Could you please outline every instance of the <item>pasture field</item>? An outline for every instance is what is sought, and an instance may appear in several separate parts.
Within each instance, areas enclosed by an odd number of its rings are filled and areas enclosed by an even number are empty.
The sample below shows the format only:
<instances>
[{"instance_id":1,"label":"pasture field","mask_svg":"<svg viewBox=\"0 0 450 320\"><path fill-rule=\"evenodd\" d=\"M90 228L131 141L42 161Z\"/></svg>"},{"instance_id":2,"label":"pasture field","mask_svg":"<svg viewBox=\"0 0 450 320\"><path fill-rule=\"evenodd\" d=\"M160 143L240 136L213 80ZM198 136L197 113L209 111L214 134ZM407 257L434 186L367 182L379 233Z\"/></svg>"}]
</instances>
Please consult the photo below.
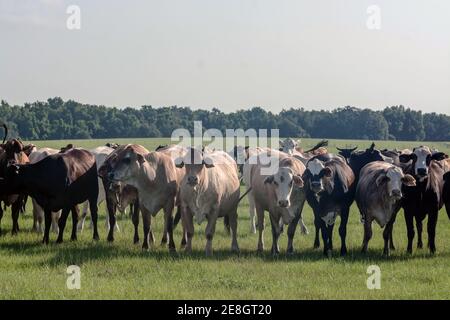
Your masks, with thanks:
<instances>
[{"instance_id":1,"label":"pasture field","mask_svg":"<svg viewBox=\"0 0 450 320\"><path fill-rule=\"evenodd\" d=\"M218 222L216 235L213 242L214 256L207 259L204 254L205 237L204 232L205 225L196 225L192 255L179 250L175 255L159 245L162 234L163 220L160 214L152 221L157 243L147 252L143 252L140 245L132 245L133 226L128 216L119 216L118 222L121 229L116 235L116 241L112 244L106 242L105 218L106 210L103 204L99 209L99 222L100 242L94 242L87 222L85 229L76 242L69 242L71 223L70 218L65 231L65 242L59 246L55 244L56 235L51 233L51 244L47 246L41 244L42 235L32 233L31 201L28 202L26 211L19 220L21 231L18 236L10 236L11 223L10 208L6 211L2 221L4 235L0 237L0 299L348 299L450 299L450 223L444 209L440 213L437 230L437 253L432 257L426 249L415 249L412 255L406 254L406 229L402 210L398 215L394 230L394 240L397 250L393 251L390 258L382 258L383 241L381 228L374 224L374 235L369 244L369 251L367 255L360 254L363 232L356 204L351 209L347 237L349 253L345 258L339 257L340 240L336 228L334 234L334 254L332 259L323 258L322 250L312 250L314 231L312 211L306 203L302 214L311 234L303 235L297 230L294 244L296 251L292 256L286 256L285 251L287 240L286 232L282 234L280 243L281 253L277 258L270 255L271 240L270 223L266 217L265 254L256 255L257 235L249 233L248 203L245 197L239 207L238 239L241 252L239 256L230 252L231 240L224 231L222 221ZM424 144L450 153L450 143L387 142L379 141L376 148L405 148ZM70 265L78 265L81 269L81 290L69 290L66 286L66 268ZM367 269L371 265L378 265L381 270L381 290L369 290L366 285ZM139 143L151 149L160 144L168 143L169 139L109 139L118 143ZM357 145L362 149L370 145L371 141L343 141L331 140L329 150L335 152L335 146ZM75 145L90 148L104 144L107 140L80 140L72 141ZM59 147L65 145L69 141L33 141L38 146ZM175 229L175 239L178 250L181 237L181 225ZM304 139L302 144L305 148L315 144L319 139ZM424 225L424 239L426 244L426 229Z\"/></svg>"}]
</instances>

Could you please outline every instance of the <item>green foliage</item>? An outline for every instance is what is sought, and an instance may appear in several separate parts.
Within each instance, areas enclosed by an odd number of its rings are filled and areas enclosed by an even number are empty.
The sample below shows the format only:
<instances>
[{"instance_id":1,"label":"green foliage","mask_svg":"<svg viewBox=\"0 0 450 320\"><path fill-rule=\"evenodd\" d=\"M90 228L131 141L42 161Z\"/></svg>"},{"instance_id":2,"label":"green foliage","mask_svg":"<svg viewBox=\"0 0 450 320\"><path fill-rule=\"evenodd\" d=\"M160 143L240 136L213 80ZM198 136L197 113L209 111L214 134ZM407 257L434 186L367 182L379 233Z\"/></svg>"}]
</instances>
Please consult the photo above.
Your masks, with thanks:
<instances>
[{"instance_id":1,"label":"green foliage","mask_svg":"<svg viewBox=\"0 0 450 320\"><path fill-rule=\"evenodd\" d=\"M58 97L42 102L27 103L23 106L11 106L3 100L0 106L0 120L5 121L10 129L11 137L19 137L26 140L115 138L162 137L169 137L176 128L185 128L193 132L193 120L202 121L204 128L216 128L225 133L225 129L279 129L281 137L299 137L349 139L391 140L414 141L450 141L450 116L435 113L427 114L400 106L387 107L382 111L375 111L368 109L360 109L348 106L330 111L309 111L302 108L292 108L275 114L258 107L226 114L215 108L211 110L193 110L187 107L169 107L155 108L151 106L116 108L109 108L102 106L83 104L71 100L65 101Z\"/></svg>"}]
</instances>

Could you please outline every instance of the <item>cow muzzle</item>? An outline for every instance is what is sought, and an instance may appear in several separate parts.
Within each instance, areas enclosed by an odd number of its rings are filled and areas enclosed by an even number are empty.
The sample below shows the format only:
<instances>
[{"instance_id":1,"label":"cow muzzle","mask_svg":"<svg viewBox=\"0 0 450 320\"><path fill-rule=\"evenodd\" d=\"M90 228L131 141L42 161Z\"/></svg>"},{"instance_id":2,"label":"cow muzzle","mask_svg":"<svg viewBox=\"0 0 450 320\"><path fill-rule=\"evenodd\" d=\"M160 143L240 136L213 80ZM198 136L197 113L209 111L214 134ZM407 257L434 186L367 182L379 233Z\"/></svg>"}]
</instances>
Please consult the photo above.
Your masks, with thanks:
<instances>
[{"instance_id":1,"label":"cow muzzle","mask_svg":"<svg viewBox=\"0 0 450 320\"><path fill-rule=\"evenodd\" d=\"M194 186L198 184L198 178L195 176L188 176L187 181L188 184L192 186Z\"/></svg>"},{"instance_id":2,"label":"cow muzzle","mask_svg":"<svg viewBox=\"0 0 450 320\"><path fill-rule=\"evenodd\" d=\"M420 177L424 177L428 174L428 170L425 168L418 168L417 171L417 175Z\"/></svg>"},{"instance_id":3,"label":"cow muzzle","mask_svg":"<svg viewBox=\"0 0 450 320\"><path fill-rule=\"evenodd\" d=\"M323 190L323 186L321 182L319 181L312 181L311 184L311 190L316 193L321 192Z\"/></svg>"},{"instance_id":4,"label":"cow muzzle","mask_svg":"<svg viewBox=\"0 0 450 320\"><path fill-rule=\"evenodd\" d=\"M402 197L403 196L401 191L399 190L392 190L391 195L391 197L397 200L401 199Z\"/></svg>"},{"instance_id":5,"label":"cow muzzle","mask_svg":"<svg viewBox=\"0 0 450 320\"><path fill-rule=\"evenodd\" d=\"M282 208L286 208L290 206L289 200L279 200L278 202L278 206Z\"/></svg>"}]
</instances>

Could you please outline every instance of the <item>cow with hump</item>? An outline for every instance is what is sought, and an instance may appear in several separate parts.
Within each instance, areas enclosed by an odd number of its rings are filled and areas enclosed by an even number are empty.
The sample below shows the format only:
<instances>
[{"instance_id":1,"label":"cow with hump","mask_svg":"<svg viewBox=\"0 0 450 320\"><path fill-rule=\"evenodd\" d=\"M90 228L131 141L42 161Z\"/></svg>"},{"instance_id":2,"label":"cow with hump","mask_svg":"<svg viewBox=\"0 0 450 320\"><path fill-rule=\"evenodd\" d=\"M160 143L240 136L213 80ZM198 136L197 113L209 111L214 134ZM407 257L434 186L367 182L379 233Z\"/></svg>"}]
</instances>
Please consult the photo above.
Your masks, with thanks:
<instances>
[{"instance_id":1,"label":"cow with hump","mask_svg":"<svg viewBox=\"0 0 450 320\"><path fill-rule=\"evenodd\" d=\"M173 237L173 210L175 206L179 183L175 165L171 157L159 152L149 152L143 155L141 151L141 146L135 145L127 145L121 151L117 153L114 163L108 175L109 179L114 182L119 182L133 186L137 190L139 197L139 205L143 219L144 239L142 247L146 251L149 247L149 239L151 228L151 218L157 214L162 209L164 213L164 230L168 230L169 240L168 246L170 251L175 251L175 245Z\"/></svg>"},{"instance_id":2,"label":"cow with hump","mask_svg":"<svg viewBox=\"0 0 450 320\"><path fill-rule=\"evenodd\" d=\"M192 249L192 238L194 234L194 215L196 223L201 224L204 220L208 220L205 232L207 241L206 246L206 255L212 255L212 242L215 232L216 222L218 218L228 216L232 237L232 243L231 247L232 251L238 252L239 250L237 239L237 209L239 201L240 187L236 162L226 152L220 151L215 151L206 153L196 148L189 148L186 155L175 160L176 166L180 168L185 168L186 173L181 183L180 190L182 223L186 232L187 242L185 250L189 253Z\"/></svg>"},{"instance_id":3,"label":"cow with hump","mask_svg":"<svg viewBox=\"0 0 450 320\"><path fill-rule=\"evenodd\" d=\"M108 213L109 229L107 241L112 242L114 241L114 232L116 224L116 210L123 211L130 205L132 205L131 213L131 217L134 228L134 234L133 241L135 244L139 242L138 225L139 227L139 214L140 210L139 205L138 190L134 187L118 181L113 181L108 178L118 159L118 155L129 145L119 145L106 158L103 163L98 169L98 175L102 181L105 194L106 205ZM144 155L150 152L147 149L138 145L134 145L134 151ZM150 229L149 236L150 241L153 243L154 239L152 231Z\"/></svg>"},{"instance_id":4,"label":"cow with hump","mask_svg":"<svg viewBox=\"0 0 450 320\"><path fill-rule=\"evenodd\" d=\"M416 186L406 187L402 204L404 209L408 240L407 252L412 254L412 245L415 234L414 229L414 218L416 223L418 238L417 248L423 248L422 235L422 227L424 218L428 215L427 227L428 239L428 246L431 253L435 253L436 249L435 240L436 228L439 210L443 207L443 198L444 176L447 169L447 165L445 160L448 156L441 152L432 153L429 147L425 146L414 148L412 154L400 154L400 161L404 163L409 163L404 172L410 174L416 178Z\"/></svg>"},{"instance_id":5,"label":"cow with hump","mask_svg":"<svg viewBox=\"0 0 450 320\"><path fill-rule=\"evenodd\" d=\"M249 194L249 202L255 206L258 219L258 227L259 235L257 248L258 252L262 252L264 248L263 234L264 230L264 212L268 210L271 223L272 233L272 247L271 251L274 255L279 254L279 237L283 229L283 224L288 225L288 238L287 253L293 253L293 239L297 225L302 217L302 212L305 200L305 196L303 190L303 184L302 175L305 171L305 167L299 159L281 152L272 151L269 153L263 153L250 158L248 162L244 165L244 180L247 186L247 190L251 190Z\"/></svg>"},{"instance_id":6,"label":"cow with hump","mask_svg":"<svg viewBox=\"0 0 450 320\"><path fill-rule=\"evenodd\" d=\"M5 178L0 182L0 189L2 193L25 193L31 196L44 209L45 217L45 227L43 243L49 244L49 233L51 224L52 212L62 210L61 217L58 222L59 228L57 243L62 243L64 230L69 212L72 211L72 218L73 222L71 240L76 240L77 236L76 231L78 216L77 204L89 200L94 229L93 234L94 241L99 239L97 227L97 203L98 192L97 171L95 158L89 151L82 149L72 149L66 152L50 155L37 163L20 165L16 164L8 166Z\"/></svg>"},{"instance_id":7,"label":"cow with hump","mask_svg":"<svg viewBox=\"0 0 450 320\"><path fill-rule=\"evenodd\" d=\"M305 185L306 198L314 213L314 222L316 229L314 247L319 248L319 228L322 234L322 239L324 243L324 254L330 257L333 250L332 235L336 217L340 214L341 220L339 228L339 233L341 240L341 247L340 254L344 256L347 252L346 243L346 230L350 207L353 201L356 187L355 176L352 170L342 157L329 154L314 157L308 161L303 178Z\"/></svg>"},{"instance_id":8,"label":"cow with hump","mask_svg":"<svg viewBox=\"0 0 450 320\"><path fill-rule=\"evenodd\" d=\"M401 207L401 202L404 186L408 186L412 187L416 185L415 178L408 174L404 174L398 166L384 162L371 162L362 169L359 181L357 187L355 199L364 221L364 235L362 252L367 253L368 243L372 236L372 222L375 221L383 228L385 228L383 233L384 245L383 255L388 256L390 247L392 247L392 229L397 214Z\"/></svg>"}]
</instances>

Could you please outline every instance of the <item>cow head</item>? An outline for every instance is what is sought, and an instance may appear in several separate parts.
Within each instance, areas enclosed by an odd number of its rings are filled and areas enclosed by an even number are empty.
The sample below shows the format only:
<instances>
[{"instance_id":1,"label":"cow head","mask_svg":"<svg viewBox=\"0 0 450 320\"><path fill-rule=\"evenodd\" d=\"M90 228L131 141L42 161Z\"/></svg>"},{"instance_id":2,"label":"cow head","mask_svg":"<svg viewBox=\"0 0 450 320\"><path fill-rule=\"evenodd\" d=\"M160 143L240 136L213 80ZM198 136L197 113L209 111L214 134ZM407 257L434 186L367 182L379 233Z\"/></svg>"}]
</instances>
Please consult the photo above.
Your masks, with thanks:
<instances>
[{"instance_id":1,"label":"cow head","mask_svg":"<svg viewBox=\"0 0 450 320\"><path fill-rule=\"evenodd\" d=\"M358 176L362 168L369 163L377 161L383 161L391 163L394 161L386 157L382 155L382 154L379 150L375 149L375 145L373 142L372 145L364 151L357 152L353 152L350 157L348 162L354 172L356 176Z\"/></svg>"},{"instance_id":2,"label":"cow head","mask_svg":"<svg viewBox=\"0 0 450 320\"><path fill-rule=\"evenodd\" d=\"M399 167L393 166L384 172L377 177L376 181L377 187L385 186L387 192L389 196L395 200L400 200L402 197L402 185L409 186L415 186L416 184L414 177L408 174L405 175Z\"/></svg>"},{"instance_id":3,"label":"cow head","mask_svg":"<svg viewBox=\"0 0 450 320\"><path fill-rule=\"evenodd\" d=\"M19 140L15 139L11 139L6 142L2 147L3 151L0 155L0 166L2 170L6 170L6 168L12 165L19 164L24 164L29 162L28 157L24 151L23 143Z\"/></svg>"},{"instance_id":4,"label":"cow head","mask_svg":"<svg viewBox=\"0 0 450 320\"><path fill-rule=\"evenodd\" d=\"M440 152L432 153L429 147L425 146L421 146L417 148L414 148L412 154L401 154L399 158L402 163L406 163L412 161L412 168L414 173L418 178L423 179L427 177L429 171L429 167L432 161L440 161L446 159L448 156L444 153Z\"/></svg>"},{"instance_id":5,"label":"cow head","mask_svg":"<svg viewBox=\"0 0 450 320\"><path fill-rule=\"evenodd\" d=\"M68 144L65 146L60 148L60 152L58 153L64 153L76 147L71 143L69 144Z\"/></svg>"},{"instance_id":6,"label":"cow head","mask_svg":"<svg viewBox=\"0 0 450 320\"><path fill-rule=\"evenodd\" d=\"M186 173L186 183L191 186L195 187L199 184L201 177L206 169L211 168L215 166L214 162L211 157L210 157L202 151L198 149L194 148L190 148L184 157L180 157L175 159L175 163L176 167L181 168L185 167Z\"/></svg>"},{"instance_id":7,"label":"cow head","mask_svg":"<svg viewBox=\"0 0 450 320\"><path fill-rule=\"evenodd\" d=\"M356 152L357 147L351 148L341 148L337 147L336 149L340 152L337 153L346 159L349 159L353 153L355 150Z\"/></svg>"},{"instance_id":8,"label":"cow head","mask_svg":"<svg viewBox=\"0 0 450 320\"><path fill-rule=\"evenodd\" d=\"M316 194L321 192L327 189L328 191L332 190L333 186L333 178L332 180L333 173L331 168L325 166L323 162L316 158L311 160L307 164L305 172L303 178L309 185L310 190Z\"/></svg>"},{"instance_id":9,"label":"cow head","mask_svg":"<svg viewBox=\"0 0 450 320\"><path fill-rule=\"evenodd\" d=\"M124 182L133 185L133 181L142 167L145 166L146 160L144 156L141 152L138 152L134 145L128 145L117 153L113 161L107 163L112 167L108 174L109 179L114 182ZM155 176L155 172L148 170L147 174L151 177L151 176ZM104 169L100 168L102 174Z\"/></svg>"},{"instance_id":10,"label":"cow head","mask_svg":"<svg viewBox=\"0 0 450 320\"><path fill-rule=\"evenodd\" d=\"M282 151L291 155L300 143L302 141L298 140L297 141L291 138L287 138L283 141L279 140L280 146L280 151Z\"/></svg>"},{"instance_id":11,"label":"cow head","mask_svg":"<svg viewBox=\"0 0 450 320\"><path fill-rule=\"evenodd\" d=\"M287 208L291 205L290 201L290 197L294 186L301 188L303 187L303 181L302 177L294 173L291 168L284 167L280 167L276 173L265 178L264 183L269 185L273 187L276 198L276 205L282 208Z\"/></svg>"}]
</instances>

